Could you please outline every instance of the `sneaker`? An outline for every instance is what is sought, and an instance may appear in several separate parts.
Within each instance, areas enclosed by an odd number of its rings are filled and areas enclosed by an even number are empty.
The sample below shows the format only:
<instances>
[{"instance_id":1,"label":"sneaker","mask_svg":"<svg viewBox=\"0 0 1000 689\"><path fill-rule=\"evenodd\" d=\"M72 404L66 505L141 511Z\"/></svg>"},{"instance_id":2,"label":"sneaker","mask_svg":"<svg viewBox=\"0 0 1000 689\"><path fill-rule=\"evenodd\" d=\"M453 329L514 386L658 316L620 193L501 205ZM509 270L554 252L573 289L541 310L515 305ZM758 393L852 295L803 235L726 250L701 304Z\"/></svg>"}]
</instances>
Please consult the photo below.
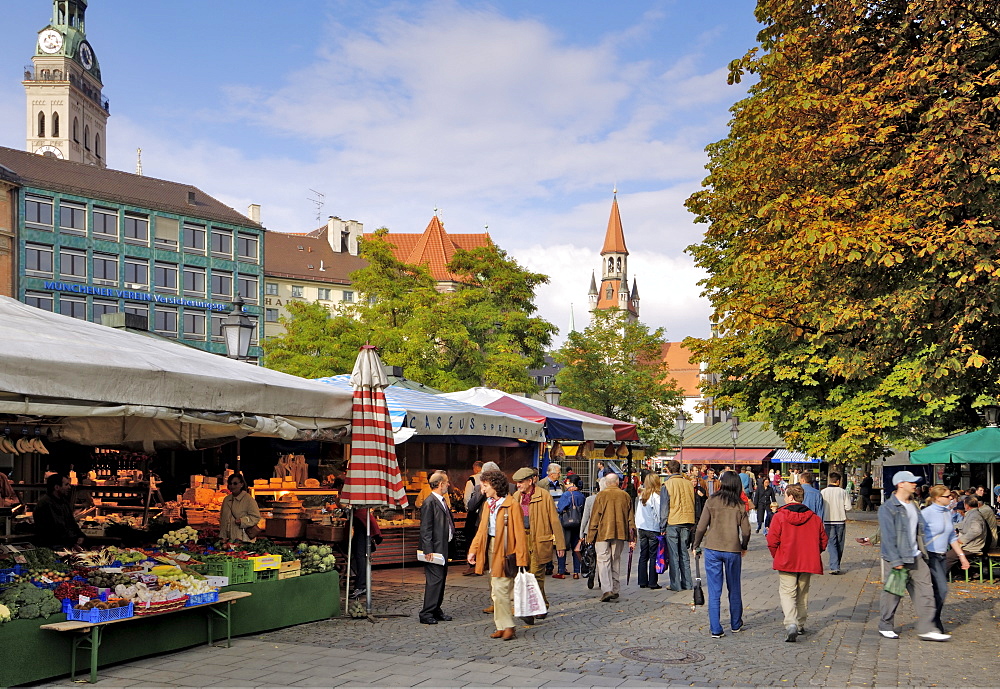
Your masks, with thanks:
<instances>
[{"instance_id":1,"label":"sneaker","mask_svg":"<svg viewBox=\"0 0 1000 689\"><path fill-rule=\"evenodd\" d=\"M806 629L803 627L799 627L797 630L797 634L799 635L803 635L806 633Z\"/></svg>"},{"instance_id":2,"label":"sneaker","mask_svg":"<svg viewBox=\"0 0 1000 689\"><path fill-rule=\"evenodd\" d=\"M712 632L711 637L716 639L720 638L724 638L726 636L724 632L719 632L721 633L713 633Z\"/></svg>"},{"instance_id":3,"label":"sneaker","mask_svg":"<svg viewBox=\"0 0 1000 689\"><path fill-rule=\"evenodd\" d=\"M837 569L839 570L831 570L830 573L832 575L839 575L842 573L841 570Z\"/></svg>"},{"instance_id":4,"label":"sneaker","mask_svg":"<svg viewBox=\"0 0 1000 689\"><path fill-rule=\"evenodd\" d=\"M737 629L731 629L732 634L737 634L742 632L746 630L746 628L745 623L744 625Z\"/></svg>"},{"instance_id":5,"label":"sneaker","mask_svg":"<svg viewBox=\"0 0 1000 689\"><path fill-rule=\"evenodd\" d=\"M796 642L798 634L797 628L795 625L786 627L786 635L785 642Z\"/></svg>"},{"instance_id":6,"label":"sneaker","mask_svg":"<svg viewBox=\"0 0 1000 689\"><path fill-rule=\"evenodd\" d=\"M890 639L896 639L900 638L896 632L889 630L888 631L884 630L879 630L879 634L885 638Z\"/></svg>"},{"instance_id":7,"label":"sneaker","mask_svg":"<svg viewBox=\"0 0 1000 689\"><path fill-rule=\"evenodd\" d=\"M663 587L657 584L652 584L647 586L648 589L653 590L658 590L662 588Z\"/></svg>"},{"instance_id":8,"label":"sneaker","mask_svg":"<svg viewBox=\"0 0 1000 689\"><path fill-rule=\"evenodd\" d=\"M949 640L952 635L934 631L923 634L918 634L919 638L930 641L941 642Z\"/></svg>"}]
</instances>

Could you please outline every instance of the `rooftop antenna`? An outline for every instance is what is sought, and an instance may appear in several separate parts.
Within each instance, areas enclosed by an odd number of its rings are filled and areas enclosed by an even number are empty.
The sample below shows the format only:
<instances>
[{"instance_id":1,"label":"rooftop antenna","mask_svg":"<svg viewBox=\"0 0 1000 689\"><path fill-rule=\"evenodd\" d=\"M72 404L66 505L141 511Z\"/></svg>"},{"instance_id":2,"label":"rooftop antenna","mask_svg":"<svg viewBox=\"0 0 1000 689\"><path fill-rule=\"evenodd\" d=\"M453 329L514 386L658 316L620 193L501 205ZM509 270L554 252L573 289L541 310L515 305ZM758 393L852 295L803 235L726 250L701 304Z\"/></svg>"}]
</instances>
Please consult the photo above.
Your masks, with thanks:
<instances>
[{"instance_id":1,"label":"rooftop antenna","mask_svg":"<svg viewBox=\"0 0 1000 689\"><path fill-rule=\"evenodd\" d=\"M574 306L571 301L570 308L570 333L575 332L575 319Z\"/></svg>"},{"instance_id":2,"label":"rooftop antenna","mask_svg":"<svg viewBox=\"0 0 1000 689\"><path fill-rule=\"evenodd\" d=\"M136 175L141 176L143 175L142 166L141 154L142 152L141 148L137 148L137 158L136 171Z\"/></svg>"},{"instance_id":3,"label":"rooftop antenna","mask_svg":"<svg viewBox=\"0 0 1000 689\"><path fill-rule=\"evenodd\" d=\"M325 204L325 194L322 193L310 188L309 191L316 196L313 198L307 198L308 201L316 206L316 223L322 222L321 221L322 210Z\"/></svg>"}]
</instances>

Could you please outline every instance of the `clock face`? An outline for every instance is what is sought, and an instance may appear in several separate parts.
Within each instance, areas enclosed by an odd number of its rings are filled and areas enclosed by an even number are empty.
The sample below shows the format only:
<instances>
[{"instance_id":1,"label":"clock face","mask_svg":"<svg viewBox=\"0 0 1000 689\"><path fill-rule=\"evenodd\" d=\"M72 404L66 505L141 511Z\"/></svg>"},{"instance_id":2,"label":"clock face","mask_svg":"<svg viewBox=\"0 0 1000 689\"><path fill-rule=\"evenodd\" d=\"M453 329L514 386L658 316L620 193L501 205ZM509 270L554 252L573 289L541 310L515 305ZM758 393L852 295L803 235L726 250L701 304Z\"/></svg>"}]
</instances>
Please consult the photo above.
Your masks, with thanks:
<instances>
[{"instance_id":1,"label":"clock face","mask_svg":"<svg viewBox=\"0 0 1000 689\"><path fill-rule=\"evenodd\" d=\"M43 53L52 54L58 52L61 48L63 44L63 38L60 33L52 29L47 29L39 34L39 47Z\"/></svg>"},{"instance_id":2,"label":"clock face","mask_svg":"<svg viewBox=\"0 0 1000 689\"><path fill-rule=\"evenodd\" d=\"M90 47L87 43L82 43L78 50L78 56L81 63L85 69L89 70L93 67L94 61L93 53Z\"/></svg>"},{"instance_id":3,"label":"clock face","mask_svg":"<svg viewBox=\"0 0 1000 689\"><path fill-rule=\"evenodd\" d=\"M63 153L57 147L49 145L39 147L35 150L35 154L53 157L60 159L64 159Z\"/></svg>"}]
</instances>

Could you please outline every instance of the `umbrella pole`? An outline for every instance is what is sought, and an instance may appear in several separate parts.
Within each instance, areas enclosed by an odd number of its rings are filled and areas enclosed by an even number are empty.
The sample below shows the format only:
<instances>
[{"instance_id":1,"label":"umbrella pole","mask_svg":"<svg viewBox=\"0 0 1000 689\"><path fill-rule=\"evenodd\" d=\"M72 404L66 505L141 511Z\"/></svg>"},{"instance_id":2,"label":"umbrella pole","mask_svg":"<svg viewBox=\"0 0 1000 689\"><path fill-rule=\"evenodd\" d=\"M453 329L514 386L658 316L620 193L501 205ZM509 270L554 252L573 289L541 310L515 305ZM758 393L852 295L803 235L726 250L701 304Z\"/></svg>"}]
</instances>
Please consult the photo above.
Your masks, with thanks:
<instances>
[{"instance_id":1,"label":"umbrella pole","mask_svg":"<svg viewBox=\"0 0 1000 689\"><path fill-rule=\"evenodd\" d=\"M366 611L370 617L372 613L371 586L371 520L372 518L370 506L368 509L366 522L367 530L367 535L365 543L366 555Z\"/></svg>"},{"instance_id":2,"label":"umbrella pole","mask_svg":"<svg viewBox=\"0 0 1000 689\"><path fill-rule=\"evenodd\" d=\"M351 508L348 515L349 529L349 533L347 553L346 580L344 605L343 609L346 613L348 609L350 592L351 570L351 558L353 535L354 510Z\"/></svg>"}]
</instances>

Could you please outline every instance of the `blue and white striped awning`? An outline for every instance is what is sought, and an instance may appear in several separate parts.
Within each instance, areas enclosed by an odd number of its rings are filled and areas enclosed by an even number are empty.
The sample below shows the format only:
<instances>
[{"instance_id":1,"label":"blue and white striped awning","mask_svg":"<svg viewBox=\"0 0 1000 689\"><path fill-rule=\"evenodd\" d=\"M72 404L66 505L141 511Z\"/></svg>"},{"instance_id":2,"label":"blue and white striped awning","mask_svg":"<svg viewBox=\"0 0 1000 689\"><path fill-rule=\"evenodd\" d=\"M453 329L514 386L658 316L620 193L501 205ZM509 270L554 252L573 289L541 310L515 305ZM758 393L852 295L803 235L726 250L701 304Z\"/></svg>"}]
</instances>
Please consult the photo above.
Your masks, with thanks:
<instances>
[{"instance_id":1,"label":"blue and white striped awning","mask_svg":"<svg viewBox=\"0 0 1000 689\"><path fill-rule=\"evenodd\" d=\"M777 449L774 453L770 461L773 463L820 463L822 460L810 457L803 453L792 451L785 449Z\"/></svg>"},{"instance_id":2,"label":"blue and white striped awning","mask_svg":"<svg viewBox=\"0 0 1000 689\"><path fill-rule=\"evenodd\" d=\"M514 415L444 397L406 388L389 385L384 391L394 434L403 439L412 436L470 436L526 440L541 442L545 440L544 424ZM340 389L351 390L350 375L344 374L315 380Z\"/></svg>"}]
</instances>

